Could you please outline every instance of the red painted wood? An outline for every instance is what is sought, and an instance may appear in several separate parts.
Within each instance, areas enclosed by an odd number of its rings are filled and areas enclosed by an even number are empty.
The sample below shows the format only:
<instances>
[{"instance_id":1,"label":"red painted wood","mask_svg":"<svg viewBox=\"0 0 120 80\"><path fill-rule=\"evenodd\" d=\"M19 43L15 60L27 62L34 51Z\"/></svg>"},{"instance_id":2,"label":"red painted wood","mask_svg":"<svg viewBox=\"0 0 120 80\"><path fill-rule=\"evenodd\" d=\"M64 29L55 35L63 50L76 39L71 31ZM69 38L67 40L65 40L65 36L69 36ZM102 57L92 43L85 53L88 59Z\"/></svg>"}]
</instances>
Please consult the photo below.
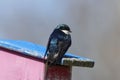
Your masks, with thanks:
<instances>
[{"instance_id":1,"label":"red painted wood","mask_svg":"<svg viewBox=\"0 0 120 80\"><path fill-rule=\"evenodd\" d=\"M47 80L71 80L71 67L69 66L51 66L50 68L49 66L48 73Z\"/></svg>"},{"instance_id":2,"label":"red painted wood","mask_svg":"<svg viewBox=\"0 0 120 80\"><path fill-rule=\"evenodd\" d=\"M0 48L0 72L1 70L0 75L0 80L43 80L44 76L44 63L39 61L32 58L28 58L28 57L26 58L25 56L17 55L15 55L19 53L12 51L6 49Z\"/></svg>"},{"instance_id":3,"label":"red painted wood","mask_svg":"<svg viewBox=\"0 0 120 80\"><path fill-rule=\"evenodd\" d=\"M13 51L6 49L0 47L0 72L1 70L0 75L0 80L44 80L45 65L43 61L44 60L37 59L23 54ZM71 67L69 66L51 66L50 68L49 66L47 80L71 80Z\"/></svg>"}]
</instances>

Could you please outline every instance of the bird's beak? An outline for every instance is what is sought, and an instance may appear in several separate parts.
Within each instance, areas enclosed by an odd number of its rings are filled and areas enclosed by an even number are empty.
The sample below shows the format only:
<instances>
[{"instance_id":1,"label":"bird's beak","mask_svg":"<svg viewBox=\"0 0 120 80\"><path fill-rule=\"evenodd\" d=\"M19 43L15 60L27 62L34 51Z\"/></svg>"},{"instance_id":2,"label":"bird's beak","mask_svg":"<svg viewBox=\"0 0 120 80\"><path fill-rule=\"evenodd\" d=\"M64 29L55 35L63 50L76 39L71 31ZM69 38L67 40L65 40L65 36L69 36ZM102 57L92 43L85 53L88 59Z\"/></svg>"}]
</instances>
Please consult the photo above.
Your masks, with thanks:
<instances>
[{"instance_id":1,"label":"bird's beak","mask_svg":"<svg viewBox=\"0 0 120 80\"><path fill-rule=\"evenodd\" d=\"M71 29L69 32L72 33Z\"/></svg>"}]
</instances>

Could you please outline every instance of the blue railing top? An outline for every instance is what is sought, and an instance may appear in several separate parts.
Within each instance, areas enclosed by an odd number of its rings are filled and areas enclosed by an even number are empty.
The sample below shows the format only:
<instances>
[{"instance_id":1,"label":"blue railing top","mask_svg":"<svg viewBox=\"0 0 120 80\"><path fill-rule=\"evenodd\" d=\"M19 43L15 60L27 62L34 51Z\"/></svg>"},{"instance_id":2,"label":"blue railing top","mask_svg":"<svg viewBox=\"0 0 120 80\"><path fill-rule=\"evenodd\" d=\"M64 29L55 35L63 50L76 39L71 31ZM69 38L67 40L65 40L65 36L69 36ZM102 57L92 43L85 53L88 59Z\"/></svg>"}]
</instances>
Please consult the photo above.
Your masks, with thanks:
<instances>
[{"instance_id":1,"label":"blue railing top","mask_svg":"<svg viewBox=\"0 0 120 80\"><path fill-rule=\"evenodd\" d=\"M18 40L14 40L0 39L0 47L1 47L11 50L19 52L22 54L27 55L38 58L43 59L45 52L46 48L43 46L33 43L25 41ZM86 63L89 64L87 63L91 64L91 66L84 64L87 65L83 67L93 67L94 65L94 61L91 59L90 59L83 57L68 53L66 53L64 57L65 57L61 64L64 64L64 61L68 60L66 61L70 62L68 61L73 62L69 64L71 64L75 61L79 62L78 65L79 63L78 67L79 65L82 66L80 64Z\"/></svg>"}]
</instances>

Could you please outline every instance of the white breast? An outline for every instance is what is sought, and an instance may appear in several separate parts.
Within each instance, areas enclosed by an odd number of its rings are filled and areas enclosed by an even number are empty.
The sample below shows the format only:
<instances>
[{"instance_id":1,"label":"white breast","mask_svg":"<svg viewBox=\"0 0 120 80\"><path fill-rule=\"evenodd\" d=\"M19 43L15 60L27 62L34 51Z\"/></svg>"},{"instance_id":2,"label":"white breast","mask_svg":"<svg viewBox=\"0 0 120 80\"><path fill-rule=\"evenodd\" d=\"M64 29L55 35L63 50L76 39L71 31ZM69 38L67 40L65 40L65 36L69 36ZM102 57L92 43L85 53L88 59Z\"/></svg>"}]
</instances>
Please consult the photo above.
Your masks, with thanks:
<instances>
[{"instance_id":1,"label":"white breast","mask_svg":"<svg viewBox=\"0 0 120 80\"><path fill-rule=\"evenodd\" d=\"M70 32L66 30L62 30L62 32L64 32L66 34L70 34Z\"/></svg>"}]
</instances>

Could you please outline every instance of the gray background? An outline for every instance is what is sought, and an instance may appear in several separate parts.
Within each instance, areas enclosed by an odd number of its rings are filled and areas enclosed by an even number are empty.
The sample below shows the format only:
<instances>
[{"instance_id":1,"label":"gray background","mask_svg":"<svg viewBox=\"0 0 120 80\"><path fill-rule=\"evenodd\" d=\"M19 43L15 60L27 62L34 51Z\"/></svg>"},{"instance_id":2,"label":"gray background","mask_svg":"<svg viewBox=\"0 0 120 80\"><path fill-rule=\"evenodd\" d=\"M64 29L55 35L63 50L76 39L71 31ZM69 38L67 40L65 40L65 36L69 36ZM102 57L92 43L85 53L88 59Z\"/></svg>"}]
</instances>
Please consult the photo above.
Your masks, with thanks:
<instances>
[{"instance_id":1,"label":"gray background","mask_svg":"<svg viewBox=\"0 0 120 80\"><path fill-rule=\"evenodd\" d=\"M73 43L71 47L68 52L74 53L75 54L93 59L96 63L94 68L90 68L76 67L73 68L72 80L120 80L120 27L120 1L118 0L0 0L0 38L12 39L19 40L24 40L39 44L46 46L48 39L48 38L50 34L56 26L57 24L64 23L68 24L71 28L73 33L72 32L72 37Z\"/></svg>"}]
</instances>

